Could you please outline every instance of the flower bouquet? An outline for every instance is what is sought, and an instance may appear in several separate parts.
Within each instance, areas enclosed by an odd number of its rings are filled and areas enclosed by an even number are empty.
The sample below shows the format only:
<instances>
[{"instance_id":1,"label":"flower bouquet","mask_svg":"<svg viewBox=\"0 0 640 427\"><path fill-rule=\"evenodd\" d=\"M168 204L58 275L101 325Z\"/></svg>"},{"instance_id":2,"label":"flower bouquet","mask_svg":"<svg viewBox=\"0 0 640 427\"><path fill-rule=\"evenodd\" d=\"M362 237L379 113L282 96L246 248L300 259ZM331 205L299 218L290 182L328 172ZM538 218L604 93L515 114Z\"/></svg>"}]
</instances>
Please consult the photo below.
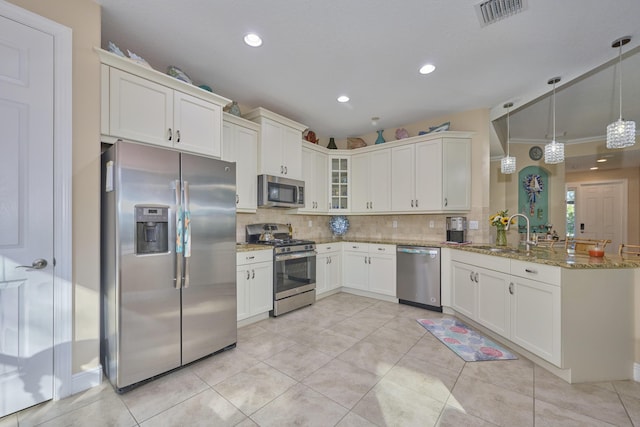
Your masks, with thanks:
<instances>
[{"instance_id":1,"label":"flower bouquet","mask_svg":"<svg viewBox=\"0 0 640 427\"><path fill-rule=\"evenodd\" d=\"M509 219L508 208L497 212L496 214L490 216L489 219L490 225L495 226L497 230L496 239L496 246L506 246L507 244L506 232L505 228L509 223ZM510 222L515 224L515 219Z\"/></svg>"}]
</instances>

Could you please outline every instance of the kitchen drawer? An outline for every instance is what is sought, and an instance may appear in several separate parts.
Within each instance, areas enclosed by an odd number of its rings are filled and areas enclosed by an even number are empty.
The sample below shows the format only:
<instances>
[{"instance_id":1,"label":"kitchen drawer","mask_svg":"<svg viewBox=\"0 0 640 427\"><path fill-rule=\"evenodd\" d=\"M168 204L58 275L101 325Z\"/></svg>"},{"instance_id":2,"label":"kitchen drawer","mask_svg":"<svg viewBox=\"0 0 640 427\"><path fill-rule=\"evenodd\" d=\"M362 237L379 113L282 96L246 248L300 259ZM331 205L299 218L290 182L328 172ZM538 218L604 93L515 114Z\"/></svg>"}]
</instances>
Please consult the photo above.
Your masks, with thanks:
<instances>
[{"instance_id":1,"label":"kitchen drawer","mask_svg":"<svg viewBox=\"0 0 640 427\"><path fill-rule=\"evenodd\" d=\"M334 243L316 244L316 250L318 254L332 253L338 251L342 250L342 242L338 242Z\"/></svg>"},{"instance_id":2,"label":"kitchen drawer","mask_svg":"<svg viewBox=\"0 0 640 427\"><path fill-rule=\"evenodd\" d=\"M369 253L373 255L374 254L395 254L396 250L396 246L394 245L376 244L370 244L369 247Z\"/></svg>"},{"instance_id":3,"label":"kitchen drawer","mask_svg":"<svg viewBox=\"0 0 640 427\"><path fill-rule=\"evenodd\" d=\"M267 250L249 251L237 252L237 265L251 264L260 262L273 261L273 252L271 248Z\"/></svg>"},{"instance_id":4,"label":"kitchen drawer","mask_svg":"<svg viewBox=\"0 0 640 427\"><path fill-rule=\"evenodd\" d=\"M451 250L451 258L452 260L476 266L480 266L484 268L505 273L510 273L510 259L504 257L480 254L461 250Z\"/></svg>"},{"instance_id":5,"label":"kitchen drawer","mask_svg":"<svg viewBox=\"0 0 640 427\"><path fill-rule=\"evenodd\" d=\"M558 286L561 284L561 268L542 264L516 260L511 260L511 274L517 276Z\"/></svg>"},{"instance_id":6,"label":"kitchen drawer","mask_svg":"<svg viewBox=\"0 0 640 427\"><path fill-rule=\"evenodd\" d=\"M368 253L369 251L369 244L365 243L344 242L343 244L343 248L345 251L356 252Z\"/></svg>"}]
</instances>

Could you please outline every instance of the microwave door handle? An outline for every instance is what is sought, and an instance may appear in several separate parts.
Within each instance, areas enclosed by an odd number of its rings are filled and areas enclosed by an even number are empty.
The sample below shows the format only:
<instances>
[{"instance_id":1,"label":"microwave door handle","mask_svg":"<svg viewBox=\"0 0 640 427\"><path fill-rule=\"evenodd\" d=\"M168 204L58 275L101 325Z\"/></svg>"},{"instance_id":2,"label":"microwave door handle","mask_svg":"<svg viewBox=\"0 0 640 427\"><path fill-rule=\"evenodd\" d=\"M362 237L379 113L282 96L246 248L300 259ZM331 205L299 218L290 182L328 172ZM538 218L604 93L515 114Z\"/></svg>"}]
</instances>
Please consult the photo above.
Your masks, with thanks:
<instances>
[{"instance_id":1,"label":"microwave door handle","mask_svg":"<svg viewBox=\"0 0 640 427\"><path fill-rule=\"evenodd\" d=\"M183 242L183 230L182 223L183 217L181 199L181 184L179 180L175 180L175 202L176 206L175 213L175 260L174 258L175 266L174 287L179 290L182 286L182 264Z\"/></svg>"},{"instance_id":2,"label":"microwave door handle","mask_svg":"<svg viewBox=\"0 0 640 427\"><path fill-rule=\"evenodd\" d=\"M188 181L185 180L183 185L184 189L184 269L183 288L188 288L190 283L190 262L192 242L191 241L191 229L190 206L190 189Z\"/></svg>"}]
</instances>

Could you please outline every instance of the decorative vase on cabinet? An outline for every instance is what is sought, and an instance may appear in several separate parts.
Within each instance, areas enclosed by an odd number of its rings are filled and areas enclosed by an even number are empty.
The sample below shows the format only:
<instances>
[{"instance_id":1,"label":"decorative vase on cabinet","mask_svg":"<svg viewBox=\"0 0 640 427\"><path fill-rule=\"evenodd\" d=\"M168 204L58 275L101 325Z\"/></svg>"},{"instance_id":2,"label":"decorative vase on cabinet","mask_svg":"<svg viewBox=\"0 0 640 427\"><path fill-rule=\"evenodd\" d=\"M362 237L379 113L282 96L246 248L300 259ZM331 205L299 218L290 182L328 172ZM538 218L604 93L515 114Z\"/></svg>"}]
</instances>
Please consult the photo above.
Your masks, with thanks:
<instances>
[{"instance_id":1,"label":"decorative vase on cabinet","mask_svg":"<svg viewBox=\"0 0 640 427\"><path fill-rule=\"evenodd\" d=\"M375 144L378 144L385 143L385 140L383 136L383 131L385 130L377 130L378 136L375 142Z\"/></svg>"}]
</instances>

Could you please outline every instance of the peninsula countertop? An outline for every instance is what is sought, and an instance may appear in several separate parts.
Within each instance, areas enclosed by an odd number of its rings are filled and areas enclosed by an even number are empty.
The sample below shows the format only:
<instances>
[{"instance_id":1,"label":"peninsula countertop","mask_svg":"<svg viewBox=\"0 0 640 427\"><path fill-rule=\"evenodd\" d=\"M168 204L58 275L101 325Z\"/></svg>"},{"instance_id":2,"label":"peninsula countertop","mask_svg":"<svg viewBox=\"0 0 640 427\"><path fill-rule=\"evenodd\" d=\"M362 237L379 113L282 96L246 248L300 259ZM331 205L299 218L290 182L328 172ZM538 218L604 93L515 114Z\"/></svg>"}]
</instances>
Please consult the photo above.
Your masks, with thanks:
<instances>
[{"instance_id":1,"label":"peninsula countertop","mask_svg":"<svg viewBox=\"0 0 640 427\"><path fill-rule=\"evenodd\" d=\"M501 257L567 268L588 269L592 268L605 269L640 268L640 258L625 258L612 254L607 254L603 257L591 257L586 254L578 254L568 251L563 248L535 247L529 252L513 247L507 247L498 252L491 250L497 246L490 244L477 243L461 244L438 241L427 241L403 239L359 238L326 238L312 239L318 244L345 242L379 244L424 246L433 247L448 248Z\"/></svg>"}]
</instances>

